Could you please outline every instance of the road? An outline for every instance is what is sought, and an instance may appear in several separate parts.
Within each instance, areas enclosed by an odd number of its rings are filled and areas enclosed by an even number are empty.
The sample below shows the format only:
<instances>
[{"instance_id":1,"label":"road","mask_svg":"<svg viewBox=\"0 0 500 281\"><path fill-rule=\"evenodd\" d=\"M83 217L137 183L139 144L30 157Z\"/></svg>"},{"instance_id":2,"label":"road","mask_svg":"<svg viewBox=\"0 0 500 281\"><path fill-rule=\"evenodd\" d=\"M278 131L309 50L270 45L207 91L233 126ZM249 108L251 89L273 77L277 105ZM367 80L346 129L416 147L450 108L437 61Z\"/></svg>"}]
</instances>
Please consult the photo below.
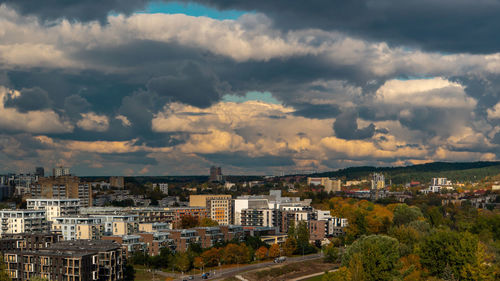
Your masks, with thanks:
<instances>
[{"instance_id":1,"label":"road","mask_svg":"<svg viewBox=\"0 0 500 281\"><path fill-rule=\"evenodd\" d=\"M244 265L225 269L217 270L215 276L211 274L209 279L213 280L217 280L226 278L231 277L244 272L257 269L268 267L273 265L277 265L272 261L268 261L270 262L265 262L256 264ZM297 262L301 261L317 259L322 257L321 253L316 254L302 256L287 258L286 262L281 264L285 264ZM191 275L195 278L191 280L202 280L201 275L200 274L196 275ZM157 272L158 275L162 275L166 277L173 276L169 274L165 274L162 272ZM182 278L178 278L174 280L183 280ZM188 276L187 274L184 278L186 280Z\"/></svg>"}]
</instances>

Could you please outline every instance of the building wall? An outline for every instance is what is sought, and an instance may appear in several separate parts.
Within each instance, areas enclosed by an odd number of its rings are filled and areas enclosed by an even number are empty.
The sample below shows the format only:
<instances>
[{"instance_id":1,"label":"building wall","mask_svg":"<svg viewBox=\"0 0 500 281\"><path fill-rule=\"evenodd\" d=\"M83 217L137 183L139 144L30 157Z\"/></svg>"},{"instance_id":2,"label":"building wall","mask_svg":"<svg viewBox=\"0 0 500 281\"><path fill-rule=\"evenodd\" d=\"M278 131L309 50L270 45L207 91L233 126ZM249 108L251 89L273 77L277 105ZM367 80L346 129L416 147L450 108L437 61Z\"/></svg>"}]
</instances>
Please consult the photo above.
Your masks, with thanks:
<instances>
[{"instance_id":1,"label":"building wall","mask_svg":"<svg viewBox=\"0 0 500 281\"><path fill-rule=\"evenodd\" d=\"M231 195L190 195L189 206L192 207L207 207L207 204L208 200L217 199L231 199Z\"/></svg>"}]
</instances>

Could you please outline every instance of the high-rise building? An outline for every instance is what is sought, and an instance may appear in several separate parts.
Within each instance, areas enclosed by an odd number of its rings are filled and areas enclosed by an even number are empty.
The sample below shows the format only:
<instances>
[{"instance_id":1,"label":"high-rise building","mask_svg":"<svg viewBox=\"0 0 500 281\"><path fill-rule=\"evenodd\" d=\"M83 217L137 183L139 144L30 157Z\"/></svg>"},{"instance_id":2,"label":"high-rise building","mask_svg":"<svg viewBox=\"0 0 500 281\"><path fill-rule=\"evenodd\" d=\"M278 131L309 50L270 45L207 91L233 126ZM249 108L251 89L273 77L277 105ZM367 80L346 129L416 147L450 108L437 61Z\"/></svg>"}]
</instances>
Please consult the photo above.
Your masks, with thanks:
<instances>
[{"instance_id":1,"label":"high-rise building","mask_svg":"<svg viewBox=\"0 0 500 281\"><path fill-rule=\"evenodd\" d=\"M216 182L222 182L223 178L222 174L222 170L221 167L217 167L213 166L210 169L210 174L209 181Z\"/></svg>"},{"instance_id":2,"label":"high-rise building","mask_svg":"<svg viewBox=\"0 0 500 281\"><path fill-rule=\"evenodd\" d=\"M220 194L218 195L190 195L190 207L203 207L208 209L209 215L212 220L217 221L221 225L226 225L231 224L232 220L232 199L231 195L226 195Z\"/></svg>"},{"instance_id":3,"label":"high-rise building","mask_svg":"<svg viewBox=\"0 0 500 281\"><path fill-rule=\"evenodd\" d=\"M153 183L153 189L154 189L158 188L161 192L167 195L168 195L168 183Z\"/></svg>"},{"instance_id":4,"label":"high-rise building","mask_svg":"<svg viewBox=\"0 0 500 281\"><path fill-rule=\"evenodd\" d=\"M60 166L60 167L53 168L53 177L68 176L70 175L70 170L69 168Z\"/></svg>"},{"instance_id":5,"label":"high-rise building","mask_svg":"<svg viewBox=\"0 0 500 281\"><path fill-rule=\"evenodd\" d=\"M118 176L113 176L109 178L110 186L111 187L120 188L124 188L124 177Z\"/></svg>"},{"instance_id":6,"label":"high-rise building","mask_svg":"<svg viewBox=\"0 0 500 281\"><path fill-rule=\"evenodd\" d=\"M31 186L31 194L32 198L67 198L80 199L80 206L85 207L92 206L92 191L91 184L84 182L80 182L79 178L74 176L60 176L56 177L43 178L39 179L37 183Z\"/></svg>"},{"instance_id":7,"label":"high-rise building","mask_svg":"<svg viewBox=\"0 0 500 281\"><path fill-rule=\"evenodd\" d=\"M375 190L376 189L381 189L385 188L385 177L383 174L379 173L373 173L372 176L371 185L371 189Z\"/></svg>"},{"instance_id":8,"label":"high-rise building","mask_svg":"<svg viewBox=\"0 0 500 281\"><path fill-rule=\"evenodd\" d=\"M44 167L36 167L35 174L37 176L40 178L40 177L44 177L45 175L44 171Z\"/></svg>"}]
</instances>

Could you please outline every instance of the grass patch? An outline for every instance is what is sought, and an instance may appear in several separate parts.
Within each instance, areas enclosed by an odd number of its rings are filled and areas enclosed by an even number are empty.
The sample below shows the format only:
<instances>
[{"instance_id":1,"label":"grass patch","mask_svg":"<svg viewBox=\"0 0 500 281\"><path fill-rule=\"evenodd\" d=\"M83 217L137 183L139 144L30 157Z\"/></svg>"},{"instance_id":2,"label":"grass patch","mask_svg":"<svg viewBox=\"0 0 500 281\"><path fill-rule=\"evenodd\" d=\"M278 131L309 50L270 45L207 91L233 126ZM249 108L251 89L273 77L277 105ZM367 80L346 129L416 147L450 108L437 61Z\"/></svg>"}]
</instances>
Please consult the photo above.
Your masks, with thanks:
<instances>
[{"instance_id":1,"label":"grass patch","mask_svg":"<svg viewBox=\"0 0 500 281\"><path fill-rule=\"evenodd\" d=\"M322 275L315 276L301 281L322 281L322 279L325 274L321 274Z\"/></svg>"},{"instance_id":2,"label":"grass patch","mask_svg":"<svg viewBox=\"0 0 500 281\"><path fill-rule=\"evenodd\" d=\"M276 277L284 275L292 272L301 271L301 268L299 264L290 264L281 267L273 268L268 270L264 270L256 272L257 277L260 279L268 276L272 277Z\"/></svg>"}]
</instances>

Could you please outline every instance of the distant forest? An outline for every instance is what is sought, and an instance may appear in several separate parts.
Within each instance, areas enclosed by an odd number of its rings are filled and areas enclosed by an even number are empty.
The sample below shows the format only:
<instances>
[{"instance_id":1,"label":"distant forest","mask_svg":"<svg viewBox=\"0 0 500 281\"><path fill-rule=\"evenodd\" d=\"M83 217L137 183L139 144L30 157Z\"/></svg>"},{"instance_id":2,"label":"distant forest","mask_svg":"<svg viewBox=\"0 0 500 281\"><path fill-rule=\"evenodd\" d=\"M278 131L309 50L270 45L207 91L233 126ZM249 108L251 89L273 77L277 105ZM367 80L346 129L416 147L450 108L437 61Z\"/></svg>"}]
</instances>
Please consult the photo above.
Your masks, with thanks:
<instances>
[{"instance_id":1,"label":"distant forest","mask_svg":"<svg viewBox=\"0 0 500 281\"><path fill-rule=\"evenodd\" d=\"M371 173L383 173L387 180L392 180L392 184L403 184L412 181L418 181L422 183L428 183L434 177L444 177L454 181L469 182L473 182L484 178L488 176L494 176L500 174L500 161L493 162L458 162L454 163L446 162L437 162L401 167L373 167L367 166L346 168L335 171L312 174L308 176L329 177L333 177L345 180L368 179Z\"/></svg>"}]
</instances>

